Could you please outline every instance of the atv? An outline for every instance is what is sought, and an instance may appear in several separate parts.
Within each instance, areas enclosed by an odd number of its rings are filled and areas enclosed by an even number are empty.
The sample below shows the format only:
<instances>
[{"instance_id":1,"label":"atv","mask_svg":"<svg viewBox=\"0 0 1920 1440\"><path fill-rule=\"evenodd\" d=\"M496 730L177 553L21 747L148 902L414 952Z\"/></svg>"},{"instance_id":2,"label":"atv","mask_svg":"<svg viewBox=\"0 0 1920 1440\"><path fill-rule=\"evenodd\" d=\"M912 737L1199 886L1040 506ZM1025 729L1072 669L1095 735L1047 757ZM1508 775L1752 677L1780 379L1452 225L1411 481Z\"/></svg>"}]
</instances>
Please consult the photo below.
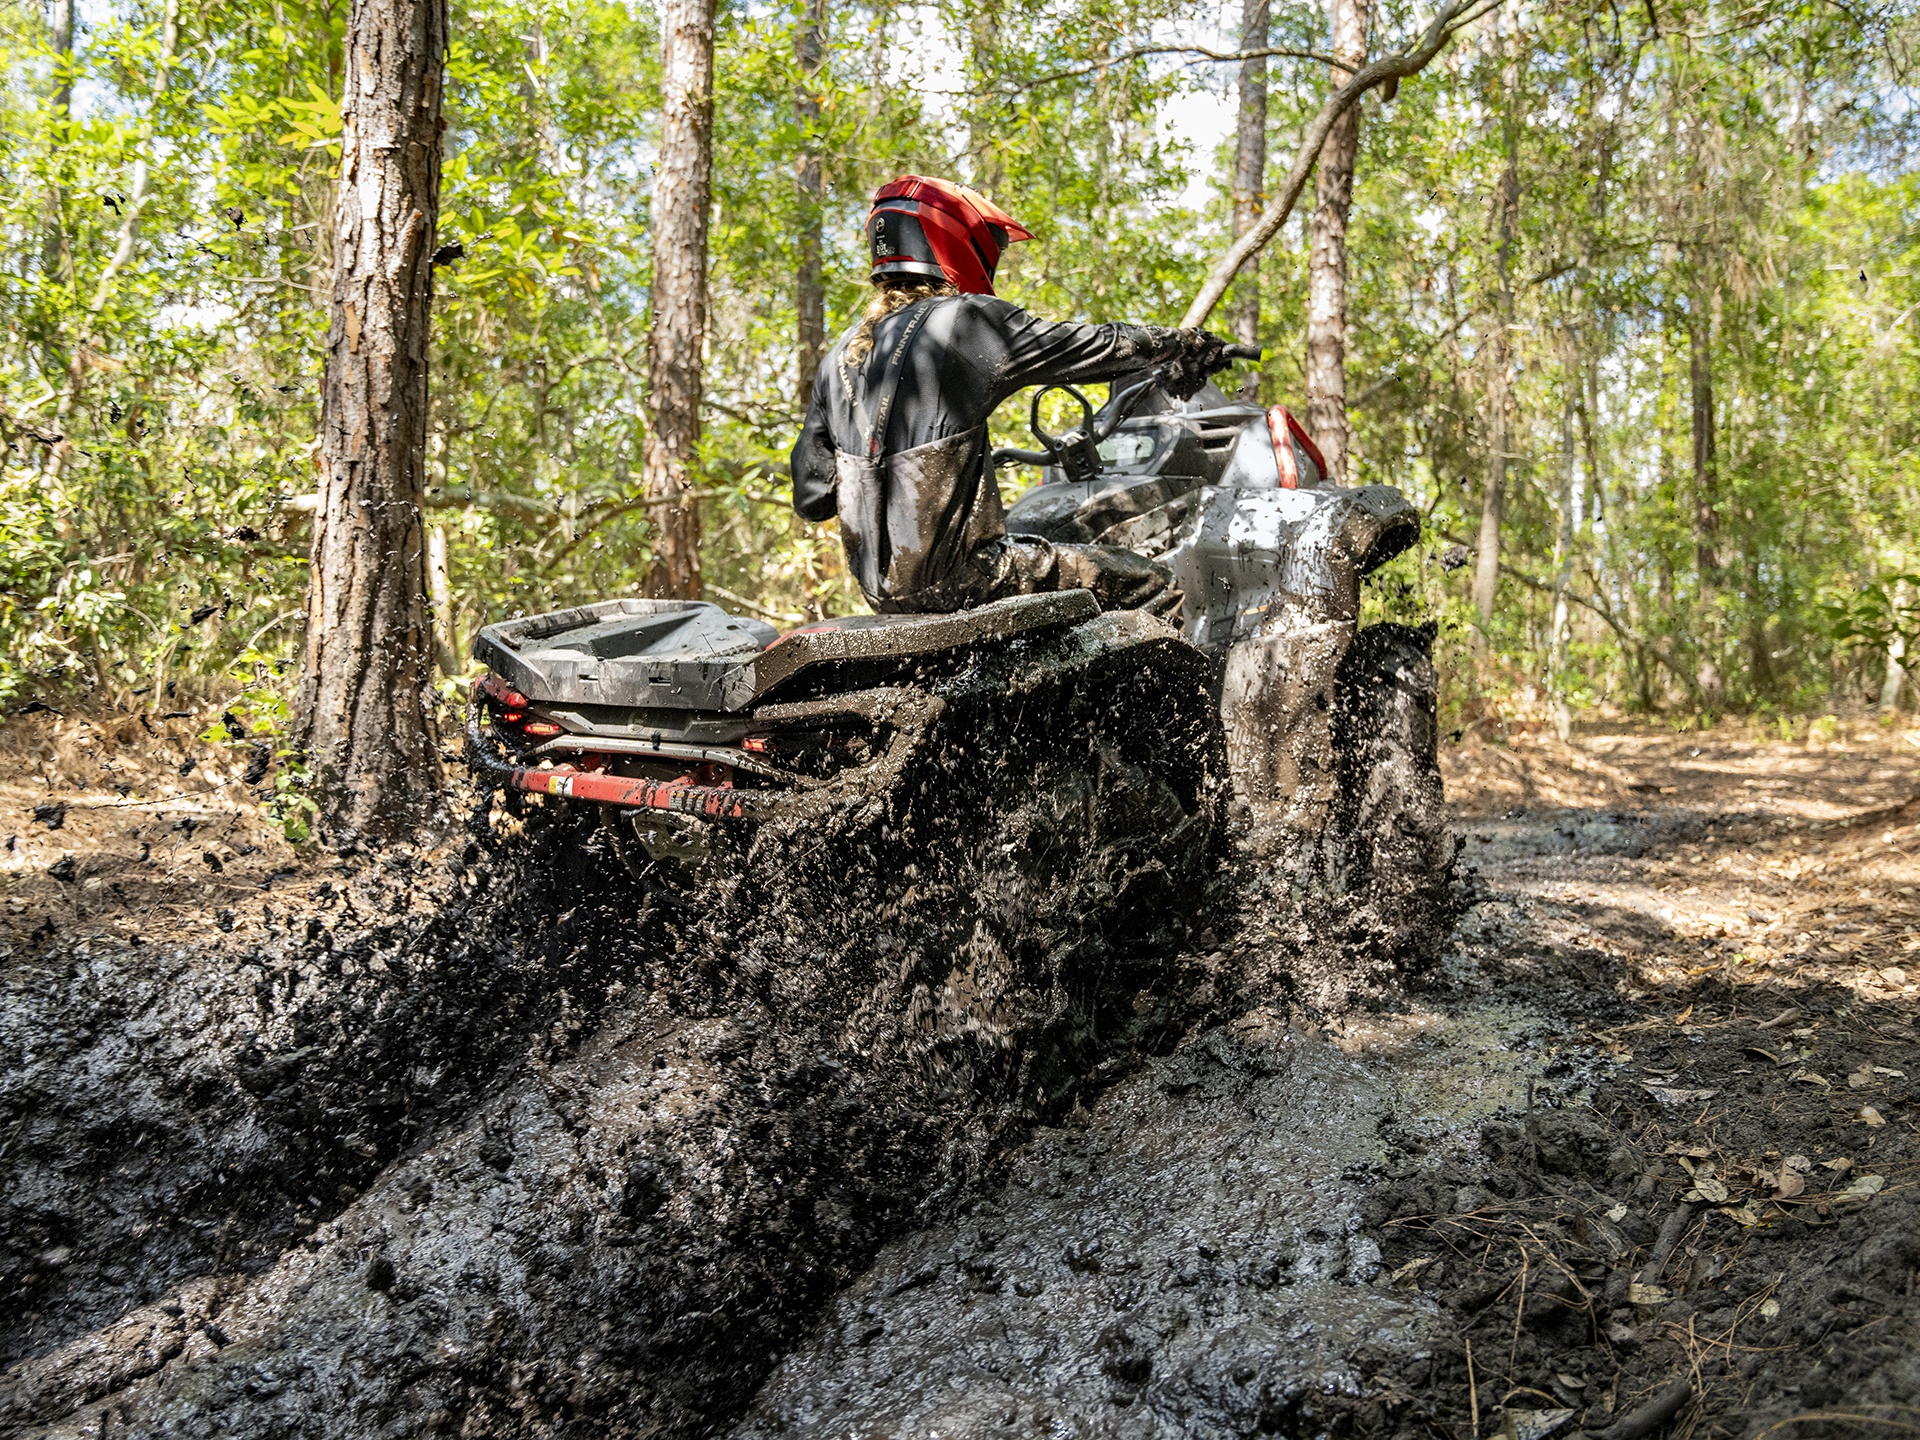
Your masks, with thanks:
<instances>
[{"instance_id":1,"label":"atv","mask_svg":"<svg viewBox=\"0 0 1920 1440\"><path fill-rule=\"evenodd\" d=\"M1419 515L1393 488L1329 486L1313 442L1286 411L1231 401L1210 383L1184 404L1167 394L1165 370L1114 383L1100 409L1068 386L1082 423L1058 437L1041 426L1041 390L1029 415L1040 450L997 449L993 462L1039 465L1043 479L1008 509L1009 532L1128 546L1168 565L1186 594L1180 629L1144 612L1102 612L1086 590L1019 596L950 615L871 615L830 618L783 633L705 602L621 599L493 624L477 635L474 655L487 666L469 707L469 759L487 788L590 812L618 859L650 886L684 877L728 852L745 858L767 833L821 839L860 832L908 872L990 853L1031 873L1105 855L1111 894L1129 893L1132 912L1189 909L1221 851L1230 794L1256 847L1299 884L1338 891L1386 885L1417 909L1431 907L1453 858L1439 803L1430 630L1357 625L1361 579L1418 539Z\"/></svg>"}]
</instances>

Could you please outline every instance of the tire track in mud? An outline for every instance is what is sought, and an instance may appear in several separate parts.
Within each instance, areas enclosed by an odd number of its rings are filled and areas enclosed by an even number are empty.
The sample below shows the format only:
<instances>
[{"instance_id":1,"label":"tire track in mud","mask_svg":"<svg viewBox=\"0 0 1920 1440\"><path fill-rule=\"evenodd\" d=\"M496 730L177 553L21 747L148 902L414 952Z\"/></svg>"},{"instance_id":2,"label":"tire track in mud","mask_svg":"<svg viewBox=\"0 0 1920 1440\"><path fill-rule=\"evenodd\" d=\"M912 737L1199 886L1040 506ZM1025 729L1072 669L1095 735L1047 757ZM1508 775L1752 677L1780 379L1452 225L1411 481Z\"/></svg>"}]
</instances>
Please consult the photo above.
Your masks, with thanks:
<instances>
[{"instance_id":1,"label":"tire track in mud","mask_svg":"<svg viewBox=\"0 0 1920 1440\"><path fill-rule=\"evenodd\" d=\"M890 1246L871 1270L835 1301L816 1338L782 1364L735 1435L740 1440L778 1436L1047 1434L1055 1436L1315 1434L1350 1419L1352 1397L1379 1393L1381 1375L1425 1359L1438 1310L1426 1296L1395 1288L1383 1270L1372 1196L1382 1171L1470 1147L1482 1119L1524 1103L1525 1081L1557 1028L1522 1010L1484 1001L1447 1015L1423 1009L1369 1018L1330 1038L1303 1017L1261 1008L1192 1042L1120 1084L1074 1124L1044 1132L1010 1158L994 1188L965 1205L963 1217Z\"/></svg>"}]
</instances>

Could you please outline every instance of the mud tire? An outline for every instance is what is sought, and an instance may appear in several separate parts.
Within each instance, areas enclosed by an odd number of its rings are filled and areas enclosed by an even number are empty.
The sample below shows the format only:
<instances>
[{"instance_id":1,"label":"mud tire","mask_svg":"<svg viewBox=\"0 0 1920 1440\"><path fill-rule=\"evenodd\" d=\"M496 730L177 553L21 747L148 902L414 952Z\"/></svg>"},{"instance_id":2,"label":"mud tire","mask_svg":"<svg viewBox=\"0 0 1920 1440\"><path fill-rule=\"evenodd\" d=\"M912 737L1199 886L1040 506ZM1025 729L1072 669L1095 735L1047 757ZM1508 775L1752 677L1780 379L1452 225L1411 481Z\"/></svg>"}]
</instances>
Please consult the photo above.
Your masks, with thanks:
<instances>
[{"instance_id":1,"label":"mud tire","mask_svg":"<svg viewBox=\"0 0 1920 1440\"><path fill-rule=\"evenodd\" d=\"M1437 749L1438 680L1431 653L1435 627L1380 624L1361 630L1343 658L1336 679L1334 739L1339 768L1338 794L1332 819L1334 851L1348 893L1398 965L1416 967L1435 959L1451 923L1452 877L1457 846L1447 820Z\"/></svg>"}]
</instances>

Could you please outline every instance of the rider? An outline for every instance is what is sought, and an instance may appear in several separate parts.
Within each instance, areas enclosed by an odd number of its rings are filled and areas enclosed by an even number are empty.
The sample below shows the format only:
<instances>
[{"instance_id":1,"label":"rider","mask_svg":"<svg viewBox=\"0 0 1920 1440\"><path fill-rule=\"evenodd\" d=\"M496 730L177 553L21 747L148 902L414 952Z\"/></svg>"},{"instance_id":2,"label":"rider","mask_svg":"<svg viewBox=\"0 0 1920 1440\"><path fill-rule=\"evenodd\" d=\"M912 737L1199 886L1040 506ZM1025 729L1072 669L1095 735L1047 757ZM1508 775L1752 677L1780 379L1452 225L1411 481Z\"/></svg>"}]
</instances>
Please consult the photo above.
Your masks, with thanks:
<instances>
[{"instance_id":1,"label":"rider","mask_svg":"<svg viewBox=\"0 0 1920 1440\"><path fill-rule=\"evenodd\" d=\"M1006 397L1029 385L1106 381L1159 363L1169 366L1168 390L1184 399L1221 366L1226 342L1200 331L1119 324L1062 324L1041 320L993 294L992 274L1006 245L1033 237L1008 215L971 189L938 179L907 175L879 189L867 222L873 293L865 315L830 351L821 365L805 424L791 457L794 508L806 520L823 521L838 513L849 564L869 603L879 612L946 612L1017 594L1089 587L1105 608L1177 609L1180 597L1166 569L1127 549L1009 536L988 461L987 418Z\"/></svg>"}]
</instances>

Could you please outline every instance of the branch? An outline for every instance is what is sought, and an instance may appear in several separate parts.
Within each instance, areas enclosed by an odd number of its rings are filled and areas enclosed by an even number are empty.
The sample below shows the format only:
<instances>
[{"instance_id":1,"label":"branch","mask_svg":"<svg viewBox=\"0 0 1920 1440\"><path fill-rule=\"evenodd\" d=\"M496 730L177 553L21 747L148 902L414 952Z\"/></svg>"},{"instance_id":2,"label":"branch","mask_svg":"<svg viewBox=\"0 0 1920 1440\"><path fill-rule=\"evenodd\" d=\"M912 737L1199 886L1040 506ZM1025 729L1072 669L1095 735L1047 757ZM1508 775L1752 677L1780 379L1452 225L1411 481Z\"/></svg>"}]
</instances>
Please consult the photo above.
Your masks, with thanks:
<instances>
[{"instance_id":1,"label":"branch","mask_svg":"<svg viewBox=\"0 0 1920 1440\"><path fill-rule=\"evenodd\" d=\"M1441 332L1433 337L1411 358L1423 359L1453 336L1476 316L1477 312L1471 310L1464 313ZM1405 379L1396 368L1363 391L1348 407L1356 410L1365 406L1379 394Z\"/></svg>"},{"instance_id":2,"label":"branch","mask_svg":"<svg viewBox=\"0 0 1920 1440\"><path fill-rule=\"evenodd\" d=\"M1689 674L1654 641L1635 635L1622 624L1605 604L1597 599L1579 594L1570 587L1562 591L1552 584L1530 576L1510 565L1503 567L1503 573L1527 587L1543 593L1561 595L1595 614L1628 644L1650 655L1678 678L1690 693L1698 690L1698 680Z\"/></svg>"},{"instance_id":3,"label":"branch","mask_svg":"<svg viewBox=\"0 0 1920 1440\"><path fill-rule=\"evenodd\" d=\"M1229 52L1191 45L1148 45L1133 48L1118 54L1005 87L991 87L970 93L977 95L1015 94L1062 81L1073 79L1143 57L1165 54L1189 55L1212 61L1231 63L1263 58L1290 58L1311 61L1334 67L1340 63L1333 57L1315 52L1279 47L1266 47Z\"/></svg>"},{"instance_id":4,"label":"branch","mask_svg":"<svg viewBox=\"0 0 1920 1440\"><path fill-rule=\"evenodd\" d=\"M49 447L59 444L66 437L58 431L32 423L21 414L14 413L0 404L0 440L4 440L9 446L16 437L23 437Z\"/></svg>"},{"instance_id":5,"label":"branch","mask_svg":"<svg viewBox=\"0 0 1920 1440\"><path fill-rule=\"evenodd\" d=\"M1367 64L1329 98L1305 132L1298 155L1282 189L1254 226L1233 243L1211 273L1181 321L1181 328L1196 328L1203 325L1242 268L1280 232L1312 172L1331 127L1371 88L1417 73L1435 57L1456 31L1496 6L1501 0L1446 0L1419 41L1414 47Z\"/></svg>"}]
</instances>

